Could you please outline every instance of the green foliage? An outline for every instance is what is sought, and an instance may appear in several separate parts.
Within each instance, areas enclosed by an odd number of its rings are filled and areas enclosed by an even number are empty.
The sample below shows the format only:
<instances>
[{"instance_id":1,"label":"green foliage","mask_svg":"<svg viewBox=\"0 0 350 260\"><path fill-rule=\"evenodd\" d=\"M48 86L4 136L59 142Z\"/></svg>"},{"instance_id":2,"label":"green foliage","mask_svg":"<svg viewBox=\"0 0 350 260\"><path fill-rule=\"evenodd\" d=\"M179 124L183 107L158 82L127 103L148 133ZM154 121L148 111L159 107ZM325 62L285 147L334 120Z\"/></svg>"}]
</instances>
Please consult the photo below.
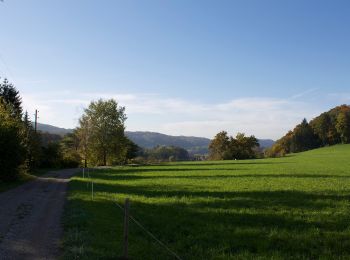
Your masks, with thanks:
<instances>
[{"instance_id":1,"label":"green foliage","mask_svg":"<svg viewBox=\"0 0 350 260\"><path fill-rule=\"evenodd\" d=\"M191 159L187 150L183 148L174 146L157 146L151 149L144 149L138 158L139 160L141 156L145 161L152 162L166 162L173 161L171 162L180 161L187 161Z\"/></svg>"},{"instance_id":2,"label":"green foliage","mask_svg":"<svg viewBox=\"0 0 350 260\"><path fill-rule=\"evenodd\" d=\"M340 136L341 141L344 145L345 144L350 142L350 111L342 111L338 114L337 118L337 122L335 126L336 129Z\"/></svg>"},{"instance_id":3,"label":"green foliage","mask_svg":"<svg viewBox=\"0 0 350 260\"><path fill-rule=\"evenodd\" d=\"M279 140L269 149L265 153L266 156L275 157L283 156L288 153L301 152L319 147L343 143L350 143L350 106L346 105L341 105L330 110L311 120L309 124L307 122L305 118L302 123L295 127L294 130L289 132Z\"/></svg>"},{"instance_id":4,"label":"green foliage","mask_svg":"<svg viewBox=\"0 0 350 260\"><path fill-rule=\"evenodd\" d=\"M20 167L24 164L26 155L24 130L23 132L24 125L22 123L22 102L18 92L14 86L5 79L0 84L0 145L1 149L0 154L0 180L13 181L18 179Z\"/></svg>"},{"instance_id":5,"label":"green foliage","mask_svg":"<svg viewBox=\"0 0 350 260\"><path fill-rule=\"evenodd\" d=\"M91 102L89 106L85 111L79 122L80 126L77 130L77 135L80 141L80 151L82 158L94 165L109 165L123 162L127 153L125 149L124 123L126 119L125 108L118 106L117 102L112 99L105 101L101 99L95 102Z\"/></svg>"},{"instance_id":6,"label":"green foliage","mask_svg":"<svg viewBox=\"0 0 350 260\"><path fill-rule=\"evenodd\" d=\"M122 155L125 157L126 161L135 158L139 153L141 149L139 146L129 139L130 138L125 137L124 140L124 144L123 144L125 152L123 153L126 155Z\"/></svg>"},{"instance_id":7,"label":"green foliage","mask_svg":"<svg viewBox=\"0 0 350 260\"><path fill-rule=\"evenodd\" d=\"M18 177L21 169L22 173L35 171L39 167L49 168L68 167L75 167L79 165L80 161L80 157L77 151L69 150L65 141L62 148L60 142L62 137L58 135L54 135L47 133L35 132L27 112L22 116L22 102L18 92L14 86L5 79L0 85L0 148L0 166L1 170L0 175L0 180L15 181Z\"/></svg>"},{"instance_id":8,"label":"green foliage","mask_svg":"<svg viewBox=\"0 0 350 260\"><path fill-rule=\"evenodd\" d=\"M309 150L318 147L318 138L311 127L308 123L306 119L302 119L304 120L300 124L296 126L291 137L290 146L290 152L300 152Z\"/></svg>"},{"instance_id":9,"label":"green foliage","mask_svg":"<svg viewBox=\"0 0 350 260\"><path fill-rule=\"evenodd\" d=\"M42 154L41 147L41 139L39 134L34 131L33 127L28 115L27 111L26 111L23 118L22 129L22 143L23 143L26 155L25 154L26 159L25 164L26 168L28 171L32 171L36 169L36 168L40 166L40 159Z\"/></svg>"},{"instance_id":10,"label":"green foliage","mask_svg":"<svg viewBox=\"0 0 350 260\"><path fill-rule=\"evenodd\" d=\"M320 141L323 146L330 145L337 143L337 132L334 125L333 126L331 118L329 114L330 113L322 113L321 115L310 122L310 124L316 134L320 140Z\"/></svg>"},{"instance_id":11,"label":"green foliage","mask_svg":"<svg viewBox=\"0 0 350 260\"><path fill-rule=\"evenodd\" d=\"M228 137L227 132L223 131L218 133L211 142L209 146L209 159L214 160L221 160L244 159L252 159L257 157L258 153L256 149L259 145L258 140L253 136L247 137L242 133L237 133L236 138Z\"/></svg>"},{"instance_id":12,"label":"green foliage","mask_svg":"<svg viewBox=\"0 0 350 260\"><path fill-rule=\"evenodd\" d=\"M22 118L22 102L19 93L14 86L5 79L0 85L0 101L2 117L2 136L1 147L6 147L6 149L2 149L2 154L10 154L9 158L4 155L0 157L7 165L6 172L11 177L6 179L14 180L18 177L19 167L24 172L32 171L39 165L40 153L41 153L40 142L39 138L33 129L27 111Z\"/></svg>"},{"instance_id":13,"label":"green foliage","mask_svg":"<svg viewBox=\"0 0 350 260\"><path fill-rule=\"evenodd\" d=\"M62 152L62 163L65 168L71 168L80 166L81 158L78 150L79 146L79 140L76 134L76 130L75 132L66 134L63 138L60 143Z\"/></svg>"},{"instance_id":14,"label":"green foliage","mask_svg":"<svg viewBox=\"0 0 350 260\"><path fill-rule=\"evenodd\" d=\"M230 155L229 154L230 143L230 139L226 131L220 131L214 138L209 145L209 158L212 160L222 160L229 159Z\"/></svg>"},{"instance_id":15,"label":"green foliage","mask_svg":"<svg viewBox=\"0 0 350 260\"><path fill-rule=\"evenodd\" d=\"M61 148L59 143L58 143L52 142L54 143L50 143L46 146L42 147L42 152L43 156L41 161L41 165L40 166L44 168L60 168L62 164L63 157Z\"/></svg>"},{"instance_id":16,"label":"green foliage","mask_svg":"<svg viewBox=\"0 0 350 260\"><path fill-rule=\"evenodd\" d=\"M12 117L16 118L20 120L22 116L22 101L18 91L16 89L13 84L9 83L9 81L5 78L1 84L0 82L0 95L1 99L0 100L2 104L6 105Z\"/></svg>"},{"instance_id":17,"label":"green foliage","mask_svg":"<svg viewBox=\"0 0 350 260\"><path fill-rule=\"evenodd\" d=\"M25 158L25 150L23 146L21 132L21 123L18 119L13 117L12 108L0 101L0 161L0 180L5 181L11 181L16 180L19 175L19 171L20 167L24 162Z\"/></svg>"},{"instance_id":18,"label":"green foliage","mask_svg":"<svg viewBox=\"0 0 350 260\"><path fill-rule=\"evenodd\" d=\"M37 135L39 139L40 149L40 156L38 162L38 167L43 168L74 168L79 166L81 162L81 158L78 152L78 145L79 143L74 133L68 134L63 137L61 137L55 134L43 133L39 131Z\"/></svg>"},{"instance_id":19,"label":"green foliage","mask_svg":"<svg viewBox=\"0 0 350 260\"><path fill-rule=\"evenodd\" d=\"M219 161L172 163L155 166L133 167L123 167L101 170L91 175L91 180L85 179L80 175L73 178L69 185L68 205L65 212L64 233L64 259L117 259L122 255L123 212L113 204L115 200L121 205L126 197L131 199L131 215L138 220L157 237L184 259L350 259L350 178L349 171L350 145L337 145L281 158L237 161ZM132 222L130 222L129 251L130 259L173 259L166 250L158 245ZM86 185L92 180L94 184L94 200L91 200L90 188Z\"/></svg>"}]
</instances>

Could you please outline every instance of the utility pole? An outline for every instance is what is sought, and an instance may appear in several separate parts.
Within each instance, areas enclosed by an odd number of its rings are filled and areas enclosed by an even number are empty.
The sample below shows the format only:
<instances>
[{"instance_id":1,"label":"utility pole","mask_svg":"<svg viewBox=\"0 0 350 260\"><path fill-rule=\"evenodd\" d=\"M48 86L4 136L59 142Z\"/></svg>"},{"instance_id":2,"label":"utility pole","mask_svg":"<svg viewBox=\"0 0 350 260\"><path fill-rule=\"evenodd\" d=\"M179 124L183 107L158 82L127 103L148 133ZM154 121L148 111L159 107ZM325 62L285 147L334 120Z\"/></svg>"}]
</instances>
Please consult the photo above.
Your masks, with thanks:
<instances>
[{"instance_id":1,"label":"utility pole","mask_svg":"<svg viewBox=\"0 0 350 260\"><path fill-rule=\"evenodd\" d=\"M36 134L37 131L37 126L38 112L39 112L36 108L35 113L35 123L34 128Z\"/></svg>"}]
</instances>

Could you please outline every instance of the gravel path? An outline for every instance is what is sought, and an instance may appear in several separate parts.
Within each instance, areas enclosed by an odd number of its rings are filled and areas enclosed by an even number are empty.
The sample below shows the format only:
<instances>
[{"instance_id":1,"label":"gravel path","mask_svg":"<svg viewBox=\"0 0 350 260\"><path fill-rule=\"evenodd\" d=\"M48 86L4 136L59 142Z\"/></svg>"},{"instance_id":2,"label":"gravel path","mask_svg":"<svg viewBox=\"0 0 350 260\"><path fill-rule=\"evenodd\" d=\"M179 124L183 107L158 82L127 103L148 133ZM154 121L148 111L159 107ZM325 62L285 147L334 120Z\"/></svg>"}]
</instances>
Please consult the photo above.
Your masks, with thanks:
<instances>
[{"instance_id":1,"label":"gravel path","mask_svg":"<svg viewBox=\"0 0 350 260\"><path fill-rule=\"evenodd\" d=\"M0 193L0 260L51 259L57 259L59 255L59 245L62 232L61 220L67 187L68 182L70 177L76 173L78 169L70 169L51 172L30 182L8 191Z\"/></svg>"}]
</instances>

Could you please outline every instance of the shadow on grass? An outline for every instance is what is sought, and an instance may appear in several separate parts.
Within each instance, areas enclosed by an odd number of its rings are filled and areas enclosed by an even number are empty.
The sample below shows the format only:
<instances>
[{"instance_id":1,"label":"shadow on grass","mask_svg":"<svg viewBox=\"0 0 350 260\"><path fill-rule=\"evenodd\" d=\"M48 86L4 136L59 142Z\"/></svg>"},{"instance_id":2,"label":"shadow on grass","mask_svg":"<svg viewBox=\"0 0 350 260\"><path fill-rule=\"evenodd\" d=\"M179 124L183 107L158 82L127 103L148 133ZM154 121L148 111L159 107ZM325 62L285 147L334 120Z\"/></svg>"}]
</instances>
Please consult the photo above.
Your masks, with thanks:
<instances>
[{"instance_id":1,"label":"shadow on grass","mask_svg":"<svg viewBox=\"0 0 350 260\"><path fill-rule=\"evenodd\" d=\"M286 164L290 164L295 162L289 161L263 161L263 159L255 159L254 161L250 160L244 161L245 160L233 161L225 161L225 160L218 162L207 162L205 161L197 163L198 162L180 162L175 164L169 163L158 164L150 165L152 167L167 167L171 166L175 167L190 166L216 166L237 165L271 165Z\"/></svg>"},{"instance_id":2,"label":"shadow on grass","mask_svg":"<svg viewBox=\"0 0 350 260\"><path fill-rule=\"evenodd\" d=\"M190 168L184 168L182 169L152 169L143 170L125 169L111 170L107 172L100 172L102 173L94 176L97 178L103 180L129 180L158 179L221 179L250 178L266 178L277 179L281 178L312 179L316 178L327 179L332 179L336 178L345 179L350 179L350 175L310 174L267 174L257 173L253 174L235 173L235 171L241 171L248 170L243 168L237 169L220 169L206 168L198 170L194 170ZM227 174L211 174L204 175L200 173L202 171L208 172L213 171L217 172L220 171L227 172ZM169 174L153 175L147 175L147 173L154 173L157 172L169 172ZM175 175L174 173L181 173Z\"/></svg>"},{"instance_id":3,"label":"shadow on grass","mask_svg":"<svg viewBox=\"0 0 350 260\"><path fill-rule=\"evenodd\" d=\"M190 200L201 199L205 201L210 200L215 200L214 204L210 205L210 202L196 203L189 203L195 208L208 207L226 209L243 209L247 208L266 209L278 207L282 207L286 209L294 209L321 210L327 208L332 209L337 202L343 200L350 201L350 194L341 195L337 194L327 194L311 193L299 191L289 191L285 190L271 191L198 191L171 189L165 189L163 185L154 185L150 186L146 185L105 184L99 183L95 183L94 188L94 192L105 192L115 194L128 194L131 196L140 196L148 198L171 198L180 199L187 198ZM78 191L82 192L86 191L86 183L83 185L79 185ZM77 179L71 182L79 182Z\"/></svg>"},{"instance_id":4,"label":"shadow on grass","mask_svg":"<svg viewBox=\"0 0 350 260\"><path fill-rule=\"evenodd\" d=\"M85 211L86 223L91 222L89 228L85 229L87 237L103 239L96 244L88 242L89 247L101 247L94 249L92 255L103 257L115 255L114 249L107 247L113 239L117 248L121 234L122 212L112 204L112 197L118 197L118 193L128 194L131 198L131 214L139 220L148 229L185 259L211 259L220 254L225 258L246 253L253 255L270 257L277 253L283 258L300 258L315 259L321 256L331 258L350 254L350 245L349 232L343 233L350 228L349 211L342 214L326 214L324 218L315 216L315 211L321 214L336 205L340 201L350 201L350 195L324 194L319 194L296 191L232 192L187 191L156 190L157 187L98 184L94 188L97 194L108 194L111 200L89 201L74 199L75 208ZM151 244L146 234L134 227L134 232L130 235L131 247L131 255L136 259L167 259L166 251L160 254L158 246ZM146 203L137 199L133 200L133 195L149 197L149 198L188 197L189 202L155 203ZM85 183L74 180L75 191L86 192L86 187ZM196 202L195 199L203 199L205 202ZM95 234L90 234L92 227ZM116 232L109 232L112 227ZM102 251L104 255L99 255Z\"/></svg>"}]
</instances>

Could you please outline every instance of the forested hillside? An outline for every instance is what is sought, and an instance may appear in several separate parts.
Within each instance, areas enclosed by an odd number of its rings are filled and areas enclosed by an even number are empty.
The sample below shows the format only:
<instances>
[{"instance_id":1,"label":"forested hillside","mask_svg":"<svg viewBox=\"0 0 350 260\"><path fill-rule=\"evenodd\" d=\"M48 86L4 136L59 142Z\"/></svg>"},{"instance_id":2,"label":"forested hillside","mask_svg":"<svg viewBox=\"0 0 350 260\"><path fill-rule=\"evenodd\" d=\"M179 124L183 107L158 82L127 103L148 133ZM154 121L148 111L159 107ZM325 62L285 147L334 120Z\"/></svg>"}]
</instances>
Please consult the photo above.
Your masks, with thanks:
<instances>
[{"instance_id":1,"label":"forested hillside","mask_svg":"<svg viewBox=\"0 0 350 260\"><path fill-rule=\"evenodd\" d=\"M321 114L309 122L305 118L302 122L280 139L266 152L267 156L275 157L278 156L282 156L289 153L293 153L305 151L316 148L337 144L345 144L350 143L350 105L341 105Z\"/></svg>"},{"instance_id":2,"label":"forested hillside","mask_svg":"<svg viewBox=\"0 0 350 260\"><path fill-rule=\"evenodd\" d=\"M66 134L74 132L73 131L73 129L68 129L54 126L47 124L37 123L37 129L42 132L44 133L46 132L52 134L56 134L62 136L66 135ZM34 126L34 123L33 124Z\"/></svg>"}]
</instances>

